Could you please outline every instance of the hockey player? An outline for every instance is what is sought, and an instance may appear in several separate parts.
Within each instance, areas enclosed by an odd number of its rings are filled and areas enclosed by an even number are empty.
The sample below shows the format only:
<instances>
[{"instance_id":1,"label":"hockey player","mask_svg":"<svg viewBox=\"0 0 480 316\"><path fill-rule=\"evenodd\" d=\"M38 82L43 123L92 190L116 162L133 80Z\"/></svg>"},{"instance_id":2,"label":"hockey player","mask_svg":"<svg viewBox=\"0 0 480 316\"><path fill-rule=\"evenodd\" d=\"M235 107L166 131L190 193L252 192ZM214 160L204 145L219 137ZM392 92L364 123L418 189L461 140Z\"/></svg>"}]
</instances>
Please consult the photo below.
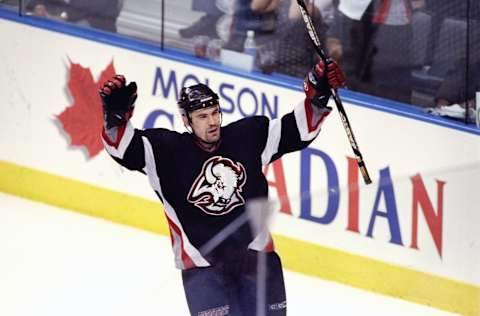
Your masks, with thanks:
<instances>
[{"instance_id":1,"label":"hockey player","mask_svg":"<svg viewBox=\"0 0 480 316\"><path fill-rule=\"evenodd\" d=\"M330 96L329 87L338 88L344 85L345 79L341 70L334 61L328 61L328 67L321 61L309 72L304 81L305 100L283 117L271 120L264 116L247 117L222 127L222 115L218 95L203 83L182 88L178 104L183 121L189 132L181 133L161 128L140 130L133 128L129 120L132 115L137 94L136 82L127 83L123 75L117 75L105 83L99 92L103 101L105 124L102 136L105 148L115 161L128 169L143 172L148 176L151 186L163 204L172 242L176 266L182 270L182 278L189 309L192 315L256 315L257 255L261 251L266 261L266 279L265 315L286 315L286 297L280 258L274 250L273 242L269 233L255 234L247 222L224 238L222 242L214 248L206 251L201 248L226 227L245 213L245 203L251 199L268 196L268 185L261 168L287 153L303 149L311 143L319 133L322 122L332 109L326 105Z\"/></svg>"}]
</instances>

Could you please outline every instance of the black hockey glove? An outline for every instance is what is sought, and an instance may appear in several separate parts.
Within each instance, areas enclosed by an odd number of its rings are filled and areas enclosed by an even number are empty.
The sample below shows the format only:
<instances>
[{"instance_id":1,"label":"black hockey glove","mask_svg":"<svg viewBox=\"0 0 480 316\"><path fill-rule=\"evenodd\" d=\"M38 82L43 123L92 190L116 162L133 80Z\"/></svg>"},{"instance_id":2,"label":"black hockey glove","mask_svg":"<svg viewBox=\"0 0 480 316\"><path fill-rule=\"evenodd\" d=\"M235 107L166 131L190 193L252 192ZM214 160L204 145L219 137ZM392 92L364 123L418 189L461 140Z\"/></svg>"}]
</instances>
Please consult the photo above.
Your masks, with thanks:
<instances>
[{"instance_id":1,"label":"black hockey glove","mask_svg":"<svg viewBox=\"0 0 480 316\"><path fill-rule=\"evenodd\" d=\"M312 104L318 107L324 107L326 106L331 95L330 88L336 89L345 86L345 77L342 71L336 62L331 59L327 59L327 68L323 61L318 62L307 75L304 81L304 89L307 99L311 100Z\"/></svg>"},{"instance_id":2,"label":"black hockey glove","mask_svg":"<svg viewBox=\"0 0 480 316\"><path fill-rule=\"evenodd\" d=\"M126 78L122 75L116 75L104 83L103 87L99 91L103 106L104 118L107 130L113 127L121 126L127 122L133 114L134 104L137 97L137 86L135 82L130 82L126 87Z\"/></svg>"}]
</instances>

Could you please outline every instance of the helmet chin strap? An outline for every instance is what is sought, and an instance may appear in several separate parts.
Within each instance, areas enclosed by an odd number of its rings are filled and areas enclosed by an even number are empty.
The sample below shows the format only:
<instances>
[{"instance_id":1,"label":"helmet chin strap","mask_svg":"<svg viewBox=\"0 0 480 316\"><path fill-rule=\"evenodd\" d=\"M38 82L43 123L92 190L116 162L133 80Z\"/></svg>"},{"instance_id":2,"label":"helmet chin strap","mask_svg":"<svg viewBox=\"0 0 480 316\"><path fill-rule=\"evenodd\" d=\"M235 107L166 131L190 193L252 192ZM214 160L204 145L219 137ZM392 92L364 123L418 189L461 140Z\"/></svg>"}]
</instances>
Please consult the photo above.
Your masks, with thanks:
<instances>
[{"instance_id":1,"label":"helmet chin strap","mask_svg":"<svg viewBox=\"0 0 480 316\"><path fill-rule=\"evenodd\" d=\"M186 127L187 132L194 135L193 131L190 125L184 124L185 129Z\"/></svg>"}]
</instances>

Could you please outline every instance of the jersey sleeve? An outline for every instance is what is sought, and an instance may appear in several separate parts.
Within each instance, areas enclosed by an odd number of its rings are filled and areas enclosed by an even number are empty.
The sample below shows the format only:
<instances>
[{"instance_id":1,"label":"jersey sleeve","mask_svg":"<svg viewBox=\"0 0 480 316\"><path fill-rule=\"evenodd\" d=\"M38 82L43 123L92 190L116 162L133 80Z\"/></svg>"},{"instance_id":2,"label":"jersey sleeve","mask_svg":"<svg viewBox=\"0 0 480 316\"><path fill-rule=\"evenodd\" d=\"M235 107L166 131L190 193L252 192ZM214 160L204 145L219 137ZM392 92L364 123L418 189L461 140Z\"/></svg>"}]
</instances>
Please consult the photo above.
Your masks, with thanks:
<instances>
[{"instance_id":1,"label":"jersey sleeve","mask_svg":"<svg viewBox=\"0 0 480 316\"><path fill-rule=\"evenodd\" d=\"M142 171L145 165L143 142L141 136L141 131L133 128L133 127L129 120L125 125L108 129L104 128L102 134L102 141L105 149L113 159L126 168L130 170Z\"/></svg>"},{"instance_id":2,"label":"jersey sleeve","mask_svg":"<svg viewBox=\"0 0 480 316\"><path fill-rule=\"evenodd\" d=\"M331 111L331 107L317 107L312 105L308 99L294 107L294 111L287 114L280 118L269 120L265 146L261 154L262 164L265 165L279 158L284 154L302 149L306 147L316 138L320 131L322 123Z\"/></svg>"},{"instance_id":3,"label":"jersey sleeve","mask_svg":"<svg viewBox=\"0 0 480 316\"><path fill-rule=\"evenodd\" d=\"M128 121L125 125L107 130L104 128L102 135L102 141L105 149L114 160L127 169L143 172L146 164L145 161L144 137L161 148L166 148L163 135L165 134L166 130L160 128L141 130L133 128L132 124Z\"/></svg>"}]
</instances>

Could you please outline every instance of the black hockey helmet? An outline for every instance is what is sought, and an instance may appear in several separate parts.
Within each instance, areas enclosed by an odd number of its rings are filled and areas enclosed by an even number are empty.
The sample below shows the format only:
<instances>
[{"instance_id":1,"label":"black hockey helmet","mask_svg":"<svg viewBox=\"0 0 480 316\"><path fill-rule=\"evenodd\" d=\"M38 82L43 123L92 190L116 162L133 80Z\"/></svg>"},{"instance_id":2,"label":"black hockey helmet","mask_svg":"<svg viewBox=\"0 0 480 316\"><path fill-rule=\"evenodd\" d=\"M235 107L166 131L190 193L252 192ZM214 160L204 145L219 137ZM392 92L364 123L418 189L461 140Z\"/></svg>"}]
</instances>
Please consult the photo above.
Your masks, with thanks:
<instances>
[{"instance_id":1,"label":"black hockey helmet","mask_svg":"<svg viewBox=\"0 0 480 316\"><path fill-rule=\"evenodd\" d=\"M183 87L180 94L180 97L177 103L179 107L181 114L184 115L195 110L212 106L218 105L219 96L214 92L205 84L200 83L187 87Z\"/></svg>"}]
</instances>

